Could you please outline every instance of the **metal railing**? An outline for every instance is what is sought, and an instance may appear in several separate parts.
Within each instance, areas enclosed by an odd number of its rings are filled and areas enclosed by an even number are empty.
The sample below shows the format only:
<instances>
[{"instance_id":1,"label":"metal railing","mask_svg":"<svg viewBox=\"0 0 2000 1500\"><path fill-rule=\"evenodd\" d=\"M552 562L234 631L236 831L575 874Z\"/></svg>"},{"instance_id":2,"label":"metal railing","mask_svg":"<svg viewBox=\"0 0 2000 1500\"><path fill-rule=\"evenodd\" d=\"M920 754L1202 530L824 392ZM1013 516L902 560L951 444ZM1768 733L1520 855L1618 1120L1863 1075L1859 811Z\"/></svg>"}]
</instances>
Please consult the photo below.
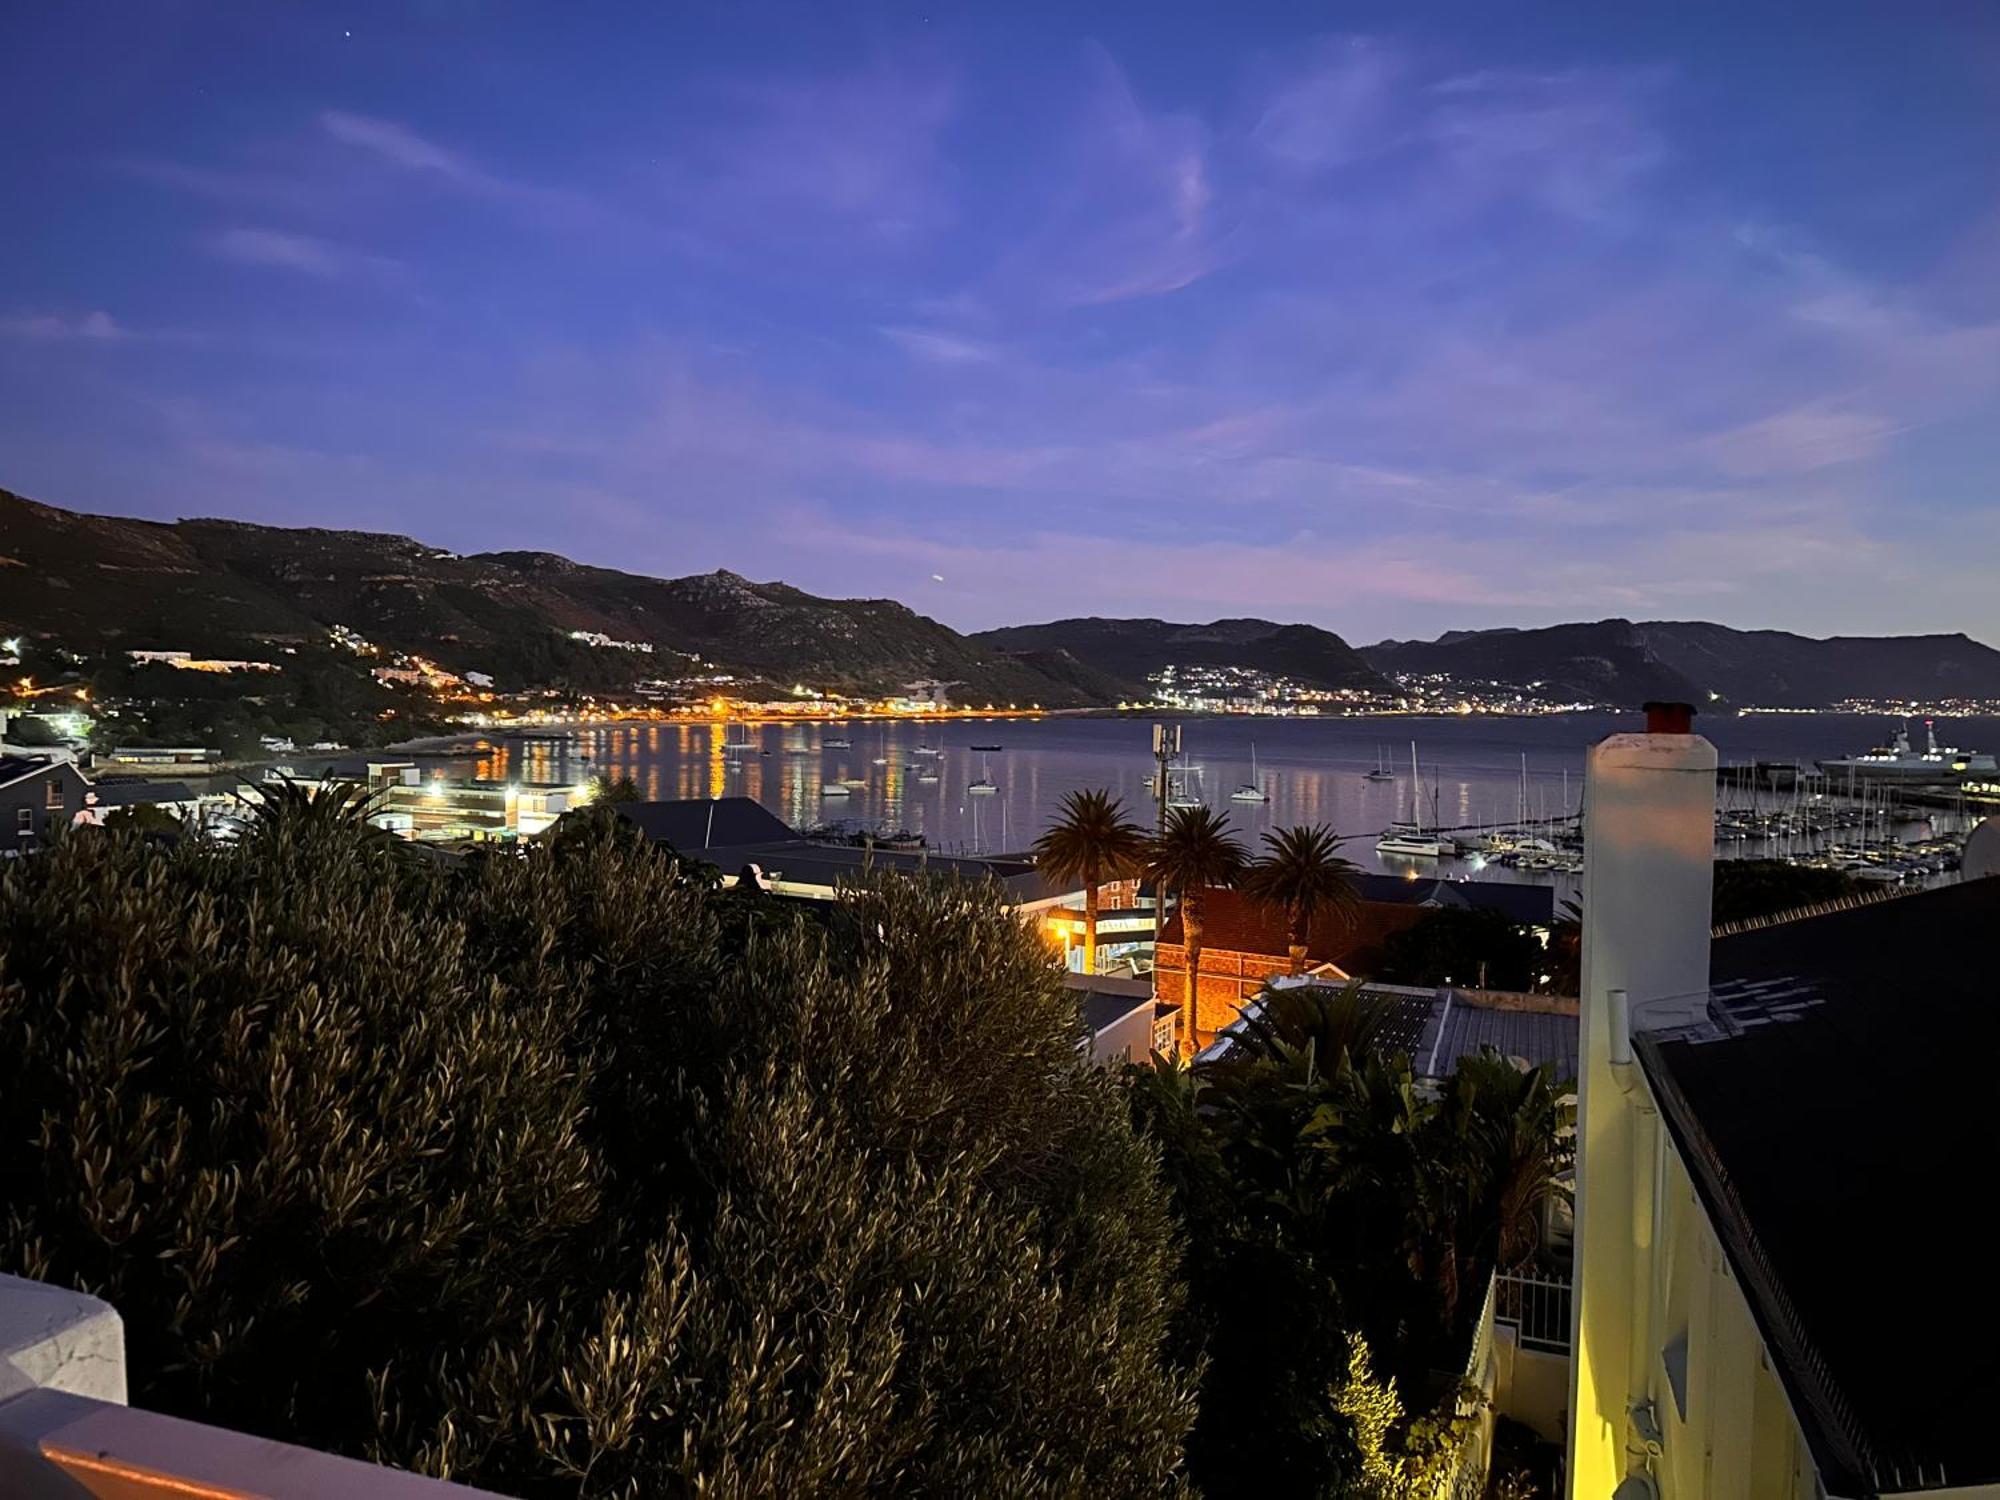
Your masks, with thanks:
<instances>
[{"instance_id":1,"label":"metal railing","mask_svg":"<svg viewBox=\"0 0 2000 1500\"><path fill-rule=\"evenodd\" d=\"M1520 1347L1547 1353L1567 1355L1571 1352L1572 1284L1567 1275L1501 1274L1496 1281L1495 1320L1514 1325Z\"/></svg>"}]
</instances>

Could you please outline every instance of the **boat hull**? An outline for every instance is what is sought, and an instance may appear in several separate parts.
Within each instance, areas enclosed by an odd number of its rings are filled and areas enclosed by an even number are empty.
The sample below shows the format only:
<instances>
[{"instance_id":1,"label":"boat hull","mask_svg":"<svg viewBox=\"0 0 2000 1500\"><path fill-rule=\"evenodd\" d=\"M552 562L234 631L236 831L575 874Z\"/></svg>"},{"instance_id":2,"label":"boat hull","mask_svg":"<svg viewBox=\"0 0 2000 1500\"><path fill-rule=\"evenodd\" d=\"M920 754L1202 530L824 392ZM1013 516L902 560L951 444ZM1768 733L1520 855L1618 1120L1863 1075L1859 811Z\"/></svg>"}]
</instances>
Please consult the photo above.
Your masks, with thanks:
<instances>
[{"instance_id":1,"label":"boat hull","mask_svg":"<svg viewBox=\"0 0 2000 1500\"><path fill-rule=\"evenodd\" d=\"M1976 761L1913 764L1890 761L1870 761L1862 759L1832 759L1817 762L1820 771L1833 778L1853 777L1858 780L1916 785L1956 784L1968 778L1995 774L1991 763L1983 765ZM1990 762L1990 757L1981 756L1978 760Z\"/></svg>"}]
</instances>

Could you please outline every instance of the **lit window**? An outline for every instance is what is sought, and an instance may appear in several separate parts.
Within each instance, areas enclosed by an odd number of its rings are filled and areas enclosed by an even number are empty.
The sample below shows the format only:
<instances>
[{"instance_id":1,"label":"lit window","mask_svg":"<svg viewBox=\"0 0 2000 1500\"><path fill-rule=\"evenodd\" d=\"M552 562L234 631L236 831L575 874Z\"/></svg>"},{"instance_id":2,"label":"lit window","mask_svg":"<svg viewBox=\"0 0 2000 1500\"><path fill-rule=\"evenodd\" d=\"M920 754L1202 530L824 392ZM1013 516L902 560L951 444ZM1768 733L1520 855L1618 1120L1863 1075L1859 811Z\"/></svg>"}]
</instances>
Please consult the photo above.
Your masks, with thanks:
<instances>
[{"instance_id":1,"label":"lit window","mask_svg":"<svg viewBox=\"0 0 2000 1500\"><path fill-rule=\"evenodd\" d=\"M61 809L65 802L65 787L59 779L52 778L46 783L45 794L45 806L50 809Z\"/></svg>"}]
</instances>

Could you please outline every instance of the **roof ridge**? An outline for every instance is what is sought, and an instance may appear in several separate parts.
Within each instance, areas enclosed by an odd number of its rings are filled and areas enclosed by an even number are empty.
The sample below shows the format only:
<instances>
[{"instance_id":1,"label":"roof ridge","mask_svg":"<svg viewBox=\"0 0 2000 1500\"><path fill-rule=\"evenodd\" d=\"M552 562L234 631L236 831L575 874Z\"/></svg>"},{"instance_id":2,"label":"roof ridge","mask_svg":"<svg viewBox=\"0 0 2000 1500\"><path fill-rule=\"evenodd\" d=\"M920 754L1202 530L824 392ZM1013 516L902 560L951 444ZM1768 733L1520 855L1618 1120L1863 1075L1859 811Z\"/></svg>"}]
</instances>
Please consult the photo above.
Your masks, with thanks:
<instances>
[{"instance_id":1,"label":"roof ridge","mask_svg":"<svg viewBox=\"0 0 2000 1500\"><path fill-rule=\"evenodd\" d=\"M1714 925L1711 931L1711 939L1718 939L1877 904L1921 893L1917 890L1882 887L1852 893L1824 901L1762 915Z\"/></svg>"}]
</instances>

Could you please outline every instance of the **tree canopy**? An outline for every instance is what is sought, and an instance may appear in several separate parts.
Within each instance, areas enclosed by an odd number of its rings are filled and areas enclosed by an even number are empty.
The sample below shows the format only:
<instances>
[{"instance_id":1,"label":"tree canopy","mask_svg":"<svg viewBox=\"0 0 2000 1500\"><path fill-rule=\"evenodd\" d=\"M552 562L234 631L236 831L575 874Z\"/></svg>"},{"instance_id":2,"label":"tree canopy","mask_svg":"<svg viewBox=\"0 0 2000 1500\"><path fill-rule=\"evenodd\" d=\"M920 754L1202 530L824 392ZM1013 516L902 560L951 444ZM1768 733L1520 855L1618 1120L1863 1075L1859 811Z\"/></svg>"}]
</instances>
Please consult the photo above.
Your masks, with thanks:
<instances>
[{"instance_id":1,"label":"tree canopy","mask_svg":"<svg viewBox=\"0 0 2000 1500\"><path fill-rule=\"evenodd\" d=\"M1437 1093L1419 1085L1408 1058L1380 1049L1385 1004L1358 991L1312 986L1270 991L1226 1058L1186 1072L1159 1066L1134 1076L1134 1114L1160 1146L1176 1206L1189 1230L1188 1297L1175 1340L1184 1360L1202 1359L1199 1416L1189 1442L1189 1475L1208 1496L1308 1495L1378 1497L1439 1493L1456 1460L1465 1415L1451 1371L1460 1369L1490 1269L1522 1260L1536 1248L1540 1213L1569 1161L1571 1112L1550 1069L1520 1072L1493 1054L1467 1059Z\"/></svg>"},{"instance_id":2,"label":"tree canopy","mask_svg":"<svg viewBox=\"0 0 2000 1500\"><path fill-rule=\"evenodd\" d=\"M1167 1346L1177 1296L1175 1228L1152 1149L1135 1134L1116 1083L1078 1059L1075 1009L1034 941L982 890L924 882L859 893L818 920L731 890L607 819L544 845L443 863L413 859L334 805L275 800L236 848L87 829L0 873L0 1129L0 1266L109 1297L126 1320L135 1403L529 1495L1158 1494L1178 1490L1194 1378Z\"/></svg>"},{"instance_id":3,"label":"tree canopy","mask_svg":"<svg viewBox=\"0 0 2000 1500\"><path fill-rule=\"evenodd\" d=\"M1101 883L1134 877L1143 867L1149 844L1145 832L1127 816L1121 800L1100 789L1070 791L1062 800L1055 820L1032 846L1037 865L1054 881L1083 887L1085 919L1085 973L1096 973L1096 933Z\"/></svg>"},{"instance_id":4,"label":"tree canopy","mask_svg":"<svg viewBox=\"0 0 2000 1500\"><path fill-rule=\"evenodd\" d=\"M1342 923L1351 922L1361 905L1355 882L1359 867L1339 854L1340 840L1330 825L1321 824L1266 831L1263 836L1264 852L1245 870L1241 883L1248 894L1281 913L1285 919L1293 971L1302 969L1315 918L1324 915Z\"/></svg>"}]
</instances>

